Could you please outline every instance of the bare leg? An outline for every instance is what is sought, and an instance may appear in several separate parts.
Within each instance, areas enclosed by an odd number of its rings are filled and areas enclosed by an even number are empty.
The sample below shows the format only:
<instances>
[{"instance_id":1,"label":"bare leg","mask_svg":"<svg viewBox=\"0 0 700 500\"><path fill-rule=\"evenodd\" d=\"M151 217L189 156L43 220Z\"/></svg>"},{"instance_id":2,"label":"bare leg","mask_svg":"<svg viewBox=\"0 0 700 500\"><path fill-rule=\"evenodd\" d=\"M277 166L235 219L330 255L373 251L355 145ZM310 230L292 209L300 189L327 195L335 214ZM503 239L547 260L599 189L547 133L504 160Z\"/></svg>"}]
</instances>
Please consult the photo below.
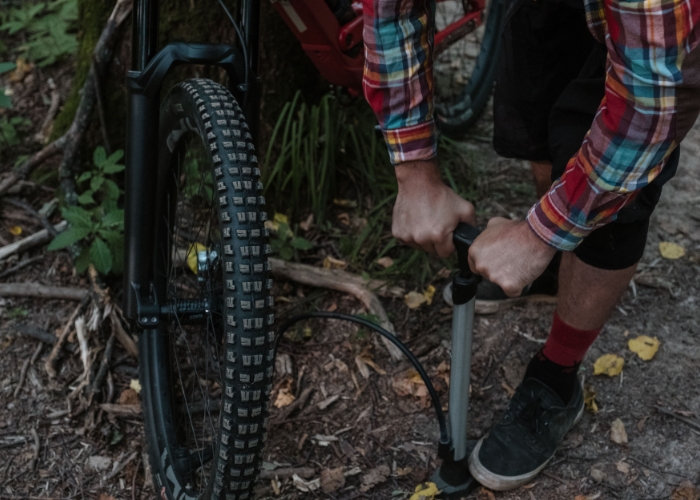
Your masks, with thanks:
<instances>
[{"instance_id":1,"label":"bare leg","mask_svg":"<svg viewBox=\"0 0 700 500\"><path fill-rule=\"evenodd\" d=\"M620 270L605 270L593 267L583 262L571 252L563 252L559 275L559 298L557 312L560 318L569 325L580 330L592 330L602 327L610 316L620 298L625 291L636 270L636 265Z\"/></svg>"},{"instance_id":2,"label":"bare leg","mask_svg":"<svg viewBox=\"0 0 700 500\"><path fill-rule=\"evenodd\" d=\"M530 164L535 184L538 199L542 197L549 189L551 185L551 181L552 163L548 161L531 161Z\"/></svg>"}]
</instances>

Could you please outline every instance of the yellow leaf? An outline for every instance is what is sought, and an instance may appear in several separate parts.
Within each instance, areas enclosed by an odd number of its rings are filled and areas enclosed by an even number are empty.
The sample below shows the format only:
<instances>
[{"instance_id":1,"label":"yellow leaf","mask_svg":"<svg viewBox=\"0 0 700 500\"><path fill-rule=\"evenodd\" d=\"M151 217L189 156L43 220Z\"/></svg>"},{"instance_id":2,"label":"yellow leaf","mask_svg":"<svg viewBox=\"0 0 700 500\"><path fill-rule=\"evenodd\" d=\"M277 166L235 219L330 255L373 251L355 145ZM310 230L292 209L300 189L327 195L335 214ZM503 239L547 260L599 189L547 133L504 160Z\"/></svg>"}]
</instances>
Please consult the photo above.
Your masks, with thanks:
<instances>
[{"instance_id":1,"label":"yellow leaf","mask_svg":"<svg viewBox=\"0 0 700 500\"><path fill-rule=\"evenodd\" d=\"M622 371L624 364L624 359L614 354L607 354L598 358L594 364L594 375L604 374L613 377L619 375Z\"/></svg>"},{"instance_id":2,"label":"yellow leaf","mask_svg":"<svg viewBox=\"0 0 700 500\"><path fill-rule=\"evenodd\" d=\"M670 242L659 242L659 250L661 254L665 259L674 260L678 259L684 256L686 252L684 248L676 243Z\"/></svg>"},{"instance_id":3,"label":"yellow leaf","mask_svg":"<svg viewBox=\"0 0 700 500\"><path fill-rule=\"evenodd\" d=\"M200 243L196 242L188 247L187 260L187 264L189 268L194 274L198 273L197 257L198 251L204 251L208 250L206 246Z\"/></svg>"},{"instance_id":4,"label":"yellow leaf","mask_svg":"<svg viewBox=\"0 0 700 500\"><path fill-rule=\"evenodd\" d=\"M293 380L289 378L284 379L278 391L278 393L274 402L274 406L278 408L282 408L289 405L296 399L292 392L292 388Z\"/></svg>"},{"instance_id":5,"label":"yellow leaf","mask_svg":"<svg viewBox=\"0 0 700 500\"><path fill-rule=\"evenodd\" d=\"M427 304L430 305L432 304L432 301L436 291L435 287L431 285L430 285L424 290L423 295L425 296Z\"/></svg>"},{"instance_id":6,"label":"yellow leaf","mask_svg":"<svg viewBox=\"0 0 700 500\"><path fill-rule=\"evenodd\" d=\"M139 380L137 379L131 379L130 384L130 388L134 390L137 394L140 394L142 387Z\"/></svg>"},{"instance_id":7,"label":"yellow leaf","mask_svg":"<svg viewBox=\"0 0 700 500\"><path fill-rule=\"evenodd\" d=\"M326 256L323 263L323 269L343 269L347 266L347 262L334 258L330 256Z\"/></svg>"},{"instance_id":8,"label":"yellow leaf","mask_svg":"<svg viewBox=\"0 0 700 500\"><path fill-rule=\"evenodd\" d=\"M643 360L647 361L652 359L657 352L660 344L659 340L655 337L652 338L644 335L628 340L628 346L630 350L638 355Z\"/></svg>"},{"instance_id":9,"label":"yellow leaf","mask_svg":"<svg viewBox=\"0 0 700 500\"><path fill-rule=\"evenodd\" d=\"M14 235L17 236L21 235L22 233L22 228L19 226L13 226L9 228L9 232Z\"/></svg>"},{"instance_id":10,"label":"yellow leaf","mask_svg":"<svg viewBox=\"0 0 700 500\"><path fill-rule=\"evenodd\" d=\"M599 409L597 405L596 398L596 393L590 386L586 385L584 388L584 400L585 408L594 413L598 413Z\"/></svg>"},{"instance_id":11,"label":"yellow leaf","mask_svg":"<svg viewBox=\"0 0 700 500\"><path fill-rule=\"evenodd\" d=\"M423 293L412 291L405 295L404 300L405 304L411 309L416 309L426 302L428 300Z\"/></svg>"},{"instance_id":12,"label":"yellow leaf","mask_svg":"<svg viewBox=\"0 0 700 500\"><path fill-rule=\"evenodd\" d=\"M423 483L419 485L415 488L415 492L410 498L410 500L434 500L441 491L437 487L435 483L429 482L427 483Z\"/></svg>"}]
</instances>

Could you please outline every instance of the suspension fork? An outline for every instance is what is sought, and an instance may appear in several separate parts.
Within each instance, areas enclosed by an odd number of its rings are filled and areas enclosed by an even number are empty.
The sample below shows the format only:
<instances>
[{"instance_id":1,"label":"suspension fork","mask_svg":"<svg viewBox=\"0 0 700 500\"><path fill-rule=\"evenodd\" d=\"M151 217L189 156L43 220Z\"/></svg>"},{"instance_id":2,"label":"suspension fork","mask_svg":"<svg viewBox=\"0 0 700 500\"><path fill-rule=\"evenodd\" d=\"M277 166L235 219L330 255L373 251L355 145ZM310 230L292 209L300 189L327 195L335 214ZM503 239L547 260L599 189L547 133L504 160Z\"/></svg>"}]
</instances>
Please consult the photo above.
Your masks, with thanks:
<instances>
[{"instance_id":1,"label":"suspension fork","mask_svg":"<svg viewBox=\"0 0 700 500\"><path fill-rule=\"evenodd\" d=\"M174 64L211 64L223 67L231 78L231 89L243 108L254 143L258 143L260 99L260 85L257 77L260 9L260 3L255 0L240 0L236 16L244 38L236 41L238 51L224 44L171 43L158 52L158 0L134 0L132 39L132 66L127 78L128 101L126 138L125 233L124 312L129 320L139 317L141 326L155 326L159 315L158 299L155 295L152 285L155 264L152 259L157 227L155 216L157 212L159 121L161 84L167 72ZM243 82L240 52L245 49L248 53L248 73L250 77L247 88L238 84ZM146 315L151 320L148 325L141 321ZM145 308L149 310L149 314L138 314Z\"/></svg>"},{"instance_id":2,"label":"suspension fork","mask_svg":"<svg viewBox=\"0 0 700 500\"><path fill-rule=\"evenodd\" d=\"M157 52L158 31L158 0L134 0L132 38L132 66L127 79L128 93L125 165L126 165L125 200L125 236L124 311L127 318L135 318L137 314L137 298L132 283L142 290L148 290L152 274L151 250L154 244L156 203L157 175L157 149L159 129L159 112L160 88L152 96L141 92L133 85L134 77L142 72Z\"/></svg>"}]
</instances>

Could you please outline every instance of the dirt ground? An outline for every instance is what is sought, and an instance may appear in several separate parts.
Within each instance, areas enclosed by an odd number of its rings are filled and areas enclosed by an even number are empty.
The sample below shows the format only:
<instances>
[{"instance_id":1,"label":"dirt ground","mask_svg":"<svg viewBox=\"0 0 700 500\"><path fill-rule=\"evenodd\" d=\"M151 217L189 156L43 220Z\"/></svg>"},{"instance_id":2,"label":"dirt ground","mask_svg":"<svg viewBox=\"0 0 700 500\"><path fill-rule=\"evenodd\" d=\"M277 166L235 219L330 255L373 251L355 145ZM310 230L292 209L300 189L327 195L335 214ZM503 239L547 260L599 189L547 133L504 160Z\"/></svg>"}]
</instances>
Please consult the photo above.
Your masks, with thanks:
<instances>
[{"instance_id":1,"label":"dirt ground","mask_svg":"<svg viewBox=\"0 0 700 500\"><path fill-rule=\"evenodd\" d=\"M698 310L700 299L700 122L684 142L680 171L664 192L649 235L649 243L637 277L584 362L582 372L600 411L587 411L542 475L525 487L504 494L478 490L470 499L698 499L684 481L700 485L700 330ZM424 392L407 362L394 363L369 332L337 321L315 321L301 325L293 341L282 342L274 400L283 386L296 397L311 389L310 398L299 411L286 415L285 408L274 408L265 457L266 478L260 483L258 497L281 499L324 498L337 500L407 498L418 484L427 480L436 466L437 423ZM49 332L60 331L77 305L73 302L0 298L0 499L55 498L147 499L155 496L145 472L143 428L138 416L115 417L94 407L78 415L66 404L70 384L83 370L78 356L62 355L57 379L49 380L43 365L50 348L15 332L17 323L29 323ZM500 416L527 363L546 337L554 305L529 303L476 319L469 432L471 438L482 437ZM440 296L447 279L444 275L433 280L437 292L432 303L411 311L401 299L382 299L401 339L419 356L446 402L449 369L450 310ZM489 203L479 207L482 223L494 214L522 218L532 200L508 194L529 184L529 173L521 162L498 159L483 138L489 135L488 113L469 142L476 166L484 173L483 186L494 193ZM352 313L363 313L362 305L352 297L278 281L276 288L279 324L291 315L314 308ZM20 258L43 257L1 281L30 281L58 285L89 286L86 279L74 276L67 256L35 250ZM137 376L136 361L119 349L110 366L111 384L107 398L114 403ZM643 361L627 348L628 340L642 334L660 339L660 350L651 361ZM625 359L624 371L618 377L593 376L592 364L600 356L611 352ZM686 255L676 261L660 258L658 242L674 242L686 248ZM612 442L610 428L618 418L625 425L627 444ZM287 468L294 468L304 481L284 477ZM30 217L22 223L28 231L41 228ZM316 489L320 476L331 494ZM23 221L9 220L3 216L3 229ZM338 481L329 487L331 475Z\"/></svg>"}]
</instances>

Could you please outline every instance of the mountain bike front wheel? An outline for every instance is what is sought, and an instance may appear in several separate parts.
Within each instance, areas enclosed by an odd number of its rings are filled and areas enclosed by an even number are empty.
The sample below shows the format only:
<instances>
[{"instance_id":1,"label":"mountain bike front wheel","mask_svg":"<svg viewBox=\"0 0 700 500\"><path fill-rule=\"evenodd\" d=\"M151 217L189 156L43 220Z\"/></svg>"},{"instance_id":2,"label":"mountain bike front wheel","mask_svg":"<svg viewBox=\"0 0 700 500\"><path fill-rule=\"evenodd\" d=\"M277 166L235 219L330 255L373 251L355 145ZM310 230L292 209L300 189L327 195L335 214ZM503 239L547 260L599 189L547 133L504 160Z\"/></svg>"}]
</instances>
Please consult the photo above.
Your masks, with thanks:
<instances>
[{"instance_id":1,"label":"mountain bike front wheel","mask_svg":"<svg viewBox=\"0 0 700 500\"><path fill-rule=\"evenodd\" d=\"M467 23L446 36L451 27L458 26L463 19L474 11L474 2L467 0L444 0L436 3L435 21L436 29L434 56L435 104L435 117L439 129L448 136L459 136L474 124L486 107L492 91L502 43L502 32L506 16L507 0L485 0L485 8L481 11L482 23L477 28L472 24Z\"/></svg>"},{"instance_id":2,"label":"mountain bike front wheel","mask_svg":"<svg viewBox=\"0 0 700 500\"><path fill-rule=\"evenodd\" d=\"M266 218L255 152L244 116L233 95L224 87L209 80L195 79L179 83L166 96L161 106L156 241L153 251L155 292L164 314L158 327L140 335L140 375L147 445L157 494L162 499L240 500L253 499L253 488L261 466L273 372L273 341L269 270Z\"/></svg>"}]
</instances>

